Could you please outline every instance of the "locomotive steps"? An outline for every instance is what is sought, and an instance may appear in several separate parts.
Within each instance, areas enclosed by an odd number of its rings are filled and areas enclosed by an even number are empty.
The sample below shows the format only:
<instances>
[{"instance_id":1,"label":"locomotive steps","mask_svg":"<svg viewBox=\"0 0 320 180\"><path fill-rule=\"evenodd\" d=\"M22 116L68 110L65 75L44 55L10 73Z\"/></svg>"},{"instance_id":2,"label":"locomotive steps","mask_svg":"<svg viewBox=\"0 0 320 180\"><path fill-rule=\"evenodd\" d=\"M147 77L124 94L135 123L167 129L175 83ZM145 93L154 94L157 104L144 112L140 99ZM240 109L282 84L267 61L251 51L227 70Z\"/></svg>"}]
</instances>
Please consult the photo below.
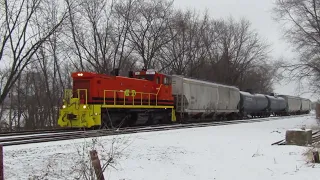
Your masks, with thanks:
<instances>
[{"instance_id":1,"label":"locomotive steps","mask_svg":"<svg viewBox=\"0 0 320 180\"><path fill-rule=\"evenodd\" d=\"M273 117L253 119L241 120L235 120L219 122L195 123L184 124L166 125L161 125L150 127L121 128L116 130L111 130L105 129L85 131L64 132L58 133L35 134L26 136L13 136L1 137L0 139L2 146L22 145L23 144L38 143L56 141L76 139L97 137L114 135L129 134L144 132L163 131L167 130L171 130L191 128L205 127L216 126L228 125L246 123L251 123L267 121L280 120L284 118L294 118L299 117L310 116L309 114L307 115L300 115L289 117Z\"/></svg>"}]
</instances>

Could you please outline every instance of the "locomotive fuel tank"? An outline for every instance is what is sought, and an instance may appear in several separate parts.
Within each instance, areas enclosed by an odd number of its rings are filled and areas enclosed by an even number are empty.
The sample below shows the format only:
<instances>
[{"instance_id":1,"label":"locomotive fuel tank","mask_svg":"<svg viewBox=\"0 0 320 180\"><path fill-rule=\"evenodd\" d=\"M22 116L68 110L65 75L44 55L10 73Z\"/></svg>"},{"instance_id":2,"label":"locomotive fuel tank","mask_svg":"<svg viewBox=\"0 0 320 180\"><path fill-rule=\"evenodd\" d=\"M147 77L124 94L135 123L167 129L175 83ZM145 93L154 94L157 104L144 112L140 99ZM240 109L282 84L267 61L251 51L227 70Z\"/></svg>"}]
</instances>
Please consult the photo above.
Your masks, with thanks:
<instances>
[{"instance_id":1,"label":"locomotive fuel tank","mask_svg":"<svg viewBox=\"0 0 320 180\"><path fill-rule=\"evenodd\" d=\"M290 114L293 113L298 113L300 111L301 107L301 98L293 96L285 95L279 95L279 96L284 98L286 102L287 107L286 108L286 112Z\"/></svg>"},{"instance_id":2,"label":"locomotive fuel tank","mask_svg":"<svg viewBox=\"0 0 320 180\"><path fill-rule=\"evenodd\" d=\"M240 108L242 112L249 113L258 113L264 111L268 106L268 100L264 95L260 94L253 94L246 92L240 91Z\"/></svg>"},{"instance_id":3,"label":"locomotive fuel tank","mask_svg":"<svg viewBox=\"0 0 320 180\"><path fill-rule=\"evenodd\" d=\"M284 98L282 97L278 97L267 95L266 96L268 100L268 108L270 112L275 113L281 112L285 111L286 107L286 102Z\"/></svg>"},{"instance_id":4,"label":"locomotive fuel tank","mask_svg":"<svg viewBox=\"0 0 320 180\"><path fill-rule=\"evenodd\" d=\"M181 76L176 75L172 75L172 92L176 102L176 112L180 112L192 114L201 113L210 114L208 113L213 113L217 114L222 113L227 113L238 112L237 106L240 100L239 89L235 87L199 80L188 78Z\"/></svg>"}]
</instances>

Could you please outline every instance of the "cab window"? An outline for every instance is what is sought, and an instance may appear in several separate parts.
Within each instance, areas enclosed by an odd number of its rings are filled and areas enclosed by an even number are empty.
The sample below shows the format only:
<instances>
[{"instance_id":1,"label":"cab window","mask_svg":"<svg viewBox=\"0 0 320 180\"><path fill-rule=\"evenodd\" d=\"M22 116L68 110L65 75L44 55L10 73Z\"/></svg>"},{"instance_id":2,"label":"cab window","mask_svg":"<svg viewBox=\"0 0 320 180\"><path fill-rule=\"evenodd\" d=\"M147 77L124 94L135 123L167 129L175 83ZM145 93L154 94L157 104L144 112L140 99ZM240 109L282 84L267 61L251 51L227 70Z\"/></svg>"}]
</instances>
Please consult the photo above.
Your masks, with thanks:
<instances>
[{"instance_id":1,"label":"cab window","mask_svg":"<svg viewBox=\"0 0 320 180\"><path fill-rule=\"evenodd\" d=\"M170 85L171 83L171 78L166 76L165 76L163 80L163 84L166 85Z\"/></svg>"},{"instance_id":2,"label":"cab window","mask_svg":"<svg viewBox=\"0 0 320 180\"><path fill-rule=\"evenodd\" d=\"M152 81L154 80L154 75L139 75L137 76L136 77L136 78L141 79Z\"/></svg>"}]
</instances>

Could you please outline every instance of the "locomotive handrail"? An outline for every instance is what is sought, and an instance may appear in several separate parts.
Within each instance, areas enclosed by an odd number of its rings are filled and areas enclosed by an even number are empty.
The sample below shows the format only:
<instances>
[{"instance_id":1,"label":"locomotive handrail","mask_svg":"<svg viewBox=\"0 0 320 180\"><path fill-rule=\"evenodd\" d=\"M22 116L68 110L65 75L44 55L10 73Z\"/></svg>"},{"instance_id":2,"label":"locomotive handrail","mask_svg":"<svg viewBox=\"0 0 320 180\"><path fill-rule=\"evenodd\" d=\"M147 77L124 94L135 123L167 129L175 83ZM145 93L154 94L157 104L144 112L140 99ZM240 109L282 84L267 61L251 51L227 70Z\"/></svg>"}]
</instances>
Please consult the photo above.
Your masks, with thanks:
<instances>
[{"instance_id":1,"label":"locomotive handrail","mask_svg":"<svg viewBox=\"0 0 320 180\"><path fill-rule=\"evenodd\" d=\"M157 104L157 97L161 87L160 87L157 93L151 93L139 92L135 92L134 90L135 94L136 95L132 95L132 105L135 105L134 100L135 102L135 96L139 94L140 94L140 105L143 105L143 95L148 95L148 104L150 107L151 103L150 105L151 99L151 95L155 95L156 101L156 106ZM126 105L126 100L125 96L127 96L124 94L128 92L121 90L104 90L103 97L104 97L103 100L103 104L106 105L106 92L113 92L113 105L117 105L116 101L117 103L116 97L117 93L123 93L124 96L123 105ZM139 105L138 103L137 105Z\"/></svg>"},{"instance_id":2,"label":"locomotive handrail","mask_svg":"<svg viewBox=\"0 0 320 180\"><path fill-rule=\"evenodd\" d=\"M87 90L88 89L77 89L77 94L80 102L81 99L80 94L81 91L85 91L85 103L86 105L88 101Z\"/></svg>"},{"instance_id":3,"label":"locomotive handrail","mask_svg":"<svg viewBox=\"0 0 320 180\"><path fill-rule=\"evenodd\" d=\"M162 86L162 84L160 84L160 88L159 86L157 93L156 94L156 107L157 105L157 97L159 93Z\"/></svg>"},{"instance_id":4,"label":"locomotive handrail","mask_svg":"<svg viewBox=\"0 0 320 180\"><path fill-rule=\"evenodd\" d=\"M70 102L71 97L72 99L73 94L73 90L71 89L65 89L64 91L64 95L63 99L68 102L66 103L69 104Z\"/></svg>"}]
</instances>

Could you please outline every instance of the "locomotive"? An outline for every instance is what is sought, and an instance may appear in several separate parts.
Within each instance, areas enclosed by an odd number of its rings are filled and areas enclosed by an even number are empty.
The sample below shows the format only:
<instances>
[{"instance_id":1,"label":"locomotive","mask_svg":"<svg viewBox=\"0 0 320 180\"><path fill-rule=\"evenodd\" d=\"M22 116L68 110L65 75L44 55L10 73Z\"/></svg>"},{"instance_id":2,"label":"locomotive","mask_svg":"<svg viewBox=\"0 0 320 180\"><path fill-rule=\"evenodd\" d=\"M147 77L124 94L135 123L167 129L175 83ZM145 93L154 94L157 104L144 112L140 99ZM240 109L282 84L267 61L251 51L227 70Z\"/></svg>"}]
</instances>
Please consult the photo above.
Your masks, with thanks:
<instances>
[{"instance_id":1,"label":"locomotive","mask_svg":"<svg viewBox=\"0 0 320 180\"><path fill-rule=\"evenodd\" d=\"M116 73L113 75L100 74L89 72L75 72L71 74L73 81L73 88L65 90L62 108L60 109L58 123L60 127L79 128L116 128L127 126L148 125L178 123L207 121L222 120L231 120L255 117L262 117L303 114L311 112L311 100L292 96L269 94L271 95L257 94L241 91L237 87L184 77L179 75L168 75L156 72L156 70L144 69L136 72L130 71L128 77L124 76L120 76Z\"/></svg>"}]
</instances>

